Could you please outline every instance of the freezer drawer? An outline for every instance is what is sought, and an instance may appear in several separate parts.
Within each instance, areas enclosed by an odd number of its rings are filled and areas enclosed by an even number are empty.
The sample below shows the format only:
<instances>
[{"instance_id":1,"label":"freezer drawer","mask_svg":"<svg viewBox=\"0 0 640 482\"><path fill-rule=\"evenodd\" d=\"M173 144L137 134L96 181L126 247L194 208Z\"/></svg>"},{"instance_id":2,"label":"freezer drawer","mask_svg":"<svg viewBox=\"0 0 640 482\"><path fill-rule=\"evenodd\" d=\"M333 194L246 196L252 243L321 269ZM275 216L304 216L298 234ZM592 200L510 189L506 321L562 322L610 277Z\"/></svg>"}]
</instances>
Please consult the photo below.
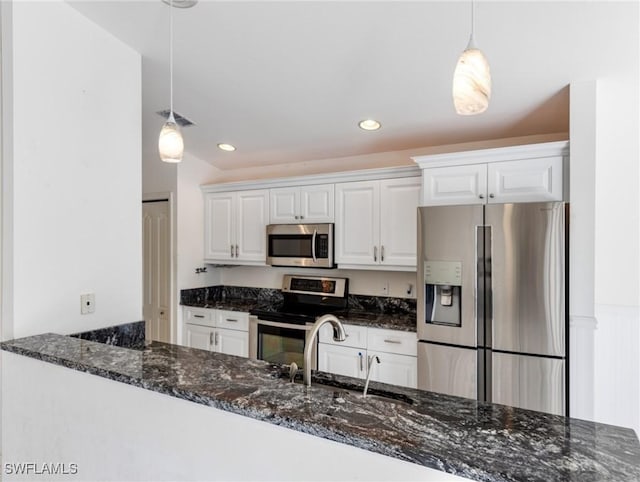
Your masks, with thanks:
<instances>
[{"instance_id":1,"label":"freezer drawer","mask_svg":"<svg viewBox=\"0 0 640 482\"><path fill-rule=\"evenodd\" d=\"M492 402L527 409L565 416L565 361L561 359L493 352L492 363Z\"/></svg>"},{"instance_id":2,"label":"freezer drawer","mask_svg":"<svg viewBox=\"0 0 640 482\"><path fill-rule=\"evenodd\" d=\"M477 349L452 347L424 342L418 342L418 388L434 392L474 399L477 398Z\"/></svg>"}]
</instances>

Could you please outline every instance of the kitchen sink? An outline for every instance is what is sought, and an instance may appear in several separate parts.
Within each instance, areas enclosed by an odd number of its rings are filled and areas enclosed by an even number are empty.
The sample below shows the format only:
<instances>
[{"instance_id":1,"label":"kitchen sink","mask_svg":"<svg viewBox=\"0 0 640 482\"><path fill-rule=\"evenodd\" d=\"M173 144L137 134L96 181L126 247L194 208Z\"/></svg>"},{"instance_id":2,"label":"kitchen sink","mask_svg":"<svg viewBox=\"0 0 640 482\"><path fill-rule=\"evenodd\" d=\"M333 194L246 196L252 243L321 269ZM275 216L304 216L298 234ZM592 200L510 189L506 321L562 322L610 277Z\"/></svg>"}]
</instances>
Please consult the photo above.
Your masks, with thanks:
<instances>
[{"instance_id":1,"label":"kitchen sink","mask_svg":"<svg viewBox=\"0 0 640 482\"><path fill-rule=\"evenodd\" d=\"M344 377L322 372L313 372L312 377L312 387L321 388L333 391L334 398L339 398L343 395L353 398L354 396L360 399L381 401L389 403L392 402L410 405L417 405L416 401L404 394L369 386L366 397L363 397L363 391L364 385L356 380L349 377ZM284 366L278 370L278 378L290 379L288 367ZM303 385L303 380L302 371L297 372L293 383Z\"/></svg>"}]
</instances>

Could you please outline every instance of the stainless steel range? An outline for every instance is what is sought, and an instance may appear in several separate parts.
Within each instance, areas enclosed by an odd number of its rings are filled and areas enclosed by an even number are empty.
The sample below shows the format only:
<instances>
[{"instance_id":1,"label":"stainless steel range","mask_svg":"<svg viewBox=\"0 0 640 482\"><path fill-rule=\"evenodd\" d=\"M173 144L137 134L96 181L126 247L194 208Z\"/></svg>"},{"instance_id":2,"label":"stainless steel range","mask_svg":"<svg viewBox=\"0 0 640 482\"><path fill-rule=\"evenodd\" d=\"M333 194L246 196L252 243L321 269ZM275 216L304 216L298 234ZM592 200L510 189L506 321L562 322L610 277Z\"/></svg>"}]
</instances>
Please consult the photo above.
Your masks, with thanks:
<instances>
[{"instance_id":1,"label":"stainless steel range","mask_svg":"<svg viewBox=\"0 0 640 482\"><path fill-rule=\"evenodd\" d=\"M251 310L249 341L250 357L279 364L290 364L294 361L301 369L304 365L303 356L309 330L319 315L346 310L348 295L348 279L330 277L285 275L283 279L283 304L271 308ZM316 354L312 358L315 366Z\"/></svg>"}]
</instances>

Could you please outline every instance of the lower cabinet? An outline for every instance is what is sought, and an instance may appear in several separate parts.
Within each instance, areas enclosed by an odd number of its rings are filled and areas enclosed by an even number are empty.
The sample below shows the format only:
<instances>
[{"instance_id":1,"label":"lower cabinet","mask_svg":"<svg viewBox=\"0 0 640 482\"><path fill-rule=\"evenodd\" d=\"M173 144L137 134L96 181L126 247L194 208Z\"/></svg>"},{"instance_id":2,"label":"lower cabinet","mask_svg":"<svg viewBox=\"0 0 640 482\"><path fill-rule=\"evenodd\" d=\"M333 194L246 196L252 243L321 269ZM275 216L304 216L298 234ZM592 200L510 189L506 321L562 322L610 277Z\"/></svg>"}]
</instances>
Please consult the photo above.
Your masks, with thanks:
<instances>
[{"instance_id":1,"label":"lower cabinet","mask_svg":"<svg viewBox=\"0 0 640 482\"><path fill-rule=\"evenodd\" d=\"M210 309L185 307L183 314L184 325L183 334L183 343L189 347L248 358L249 352L248 319L248 313L233 312ZM239 329L230 329L220 326L226 326L230 323Z\"/></svg>"},{"instance_id":2,"label":"lower cabinet","mask_svg":"<svg viewBox=\"0 0 640 482\"><path fill-rule=\"evenodd\" d=\"M324 343L319 343L318 348L318 369L325 372L330 373L357 378L366 378L366 350L349 347L345 347Z\"/></svg>"},{"instance_id":3,"label":"lower cabinet","mask_svg":"<svg viewBox=\"0 0 640 482\"><path fill-rule=\"evenodd\" d=\"M320 332L318 347L318 369L330 373L363 379L367 377L369 361L371 357L378 356L380 363L374 361L371 365L371 380L401 386L417 388L417 338L415 333L392 330L365 327L356 325L345 325L347 339L343 342L335 342L332 337L332 329L328 326L323 327Z\"/></svg>"}]
</instances>

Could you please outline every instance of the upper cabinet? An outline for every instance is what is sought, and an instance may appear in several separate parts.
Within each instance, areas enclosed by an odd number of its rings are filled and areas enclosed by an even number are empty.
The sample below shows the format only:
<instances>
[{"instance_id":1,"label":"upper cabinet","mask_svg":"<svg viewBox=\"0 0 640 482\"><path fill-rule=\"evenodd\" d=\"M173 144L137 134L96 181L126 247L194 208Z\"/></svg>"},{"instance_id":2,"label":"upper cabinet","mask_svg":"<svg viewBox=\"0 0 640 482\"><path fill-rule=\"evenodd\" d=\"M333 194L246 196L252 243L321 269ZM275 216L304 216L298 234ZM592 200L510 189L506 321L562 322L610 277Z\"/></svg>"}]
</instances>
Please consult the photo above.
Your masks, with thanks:
<instances>
[{"instance_id":1,"label":"upper cabinet","mask_svg":"<svg viewBox=\"0 0 640 482\"><path fill-rule=\"evenodd\" d=\"M270 190L270 224L330 223L334 223L334 184L329 184L280 188Z\"/></svg>"},{"instance_id":2,"label":"upper cabinet","mask_svg":"<svg viewBox=\"0 0 640 482\"><path fill-rule=\"evenodd\" d=\"M416 157L415 161L423 170L423 194L422 205L441 205L557 201L568 199L567 177L564 172L568 162L568 141L557 142L437 155Z\"/></svg>"},{"instance_id":3,"label":"upper cabinet","mask_svg":"<svg viewBox=\"0 0 640 482\"><path fill-rule=\"evenodd\" d=\"M419 203L421 184L420 177L411 177L381 180L352 182L336 184L336 263L342 268L405 270L414 270L416 266L416 209Z\"/></svg>"},{"instance_id":4,"label":"upper cabinet","mask_svg":"<svg viewBox=\"0 0 640 482\"><path fill-rule=\"evenodd\" d=\"M205 254L205 261L211 263L264 265L266 261L266 228L269 211L269 191L265 189L248 191L205 193L205 228L204 232Z\"/></svg>"}]
</instances>

